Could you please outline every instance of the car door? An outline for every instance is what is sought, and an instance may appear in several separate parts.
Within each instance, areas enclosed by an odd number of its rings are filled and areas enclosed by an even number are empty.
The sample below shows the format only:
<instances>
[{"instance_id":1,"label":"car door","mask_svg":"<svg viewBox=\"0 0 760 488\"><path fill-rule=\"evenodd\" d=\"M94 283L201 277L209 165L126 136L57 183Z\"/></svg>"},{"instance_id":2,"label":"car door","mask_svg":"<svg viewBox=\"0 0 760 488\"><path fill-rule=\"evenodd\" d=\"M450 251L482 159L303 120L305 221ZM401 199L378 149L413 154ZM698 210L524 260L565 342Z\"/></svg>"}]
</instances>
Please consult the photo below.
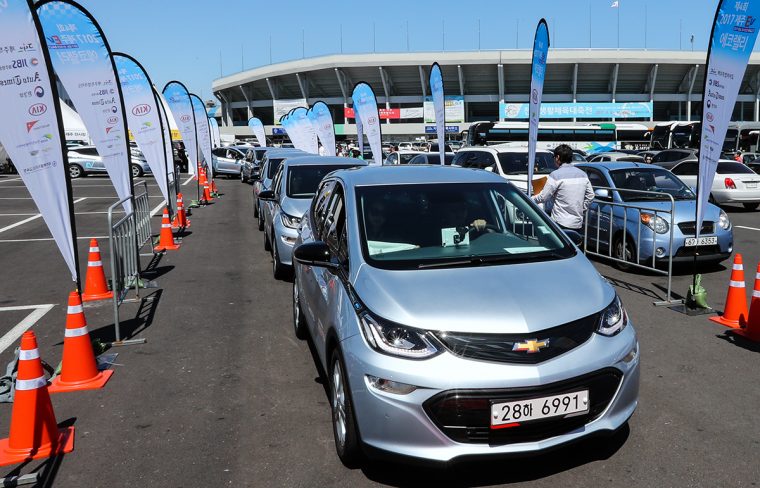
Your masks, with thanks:
<instances>
[{"instance_id":1,"label":"car door","mask_svg":"<svg viewBox=\"0 0 760 488\"><path fill-rule=\"evenodd\" d=\"M324 280L322 272L324 268L303 265L299 274L299 284L302 294L306 299L302 301L302 308L310 328L314 327L320 319L318 312L321 308L320 304L324 301L323 296L324 292L323 288ZM322 229L325 224L328 209L333 193L336 181L331 179L322 182L312 203L309 213L309 224L301 232L301 238L304 243L322 240Z\"/></svg>"},{"instance_id":2,"label":"car door","mask_svg":"<svg viewBox=\"0 0 760 488\"><path fill-rule=\"evenodd\" d=\"M265 231L266 235L273 239L275 237L270 233L273 223L273 219L277 204L275 199L272 201L267 201L263 202L262 209L264 213ZM272 181L271 189L275 194L275 198L279 193L279 189L282 179L282 175L285 169L285 165L281 165L275 174Z\"/></svg>"}]
</instances>

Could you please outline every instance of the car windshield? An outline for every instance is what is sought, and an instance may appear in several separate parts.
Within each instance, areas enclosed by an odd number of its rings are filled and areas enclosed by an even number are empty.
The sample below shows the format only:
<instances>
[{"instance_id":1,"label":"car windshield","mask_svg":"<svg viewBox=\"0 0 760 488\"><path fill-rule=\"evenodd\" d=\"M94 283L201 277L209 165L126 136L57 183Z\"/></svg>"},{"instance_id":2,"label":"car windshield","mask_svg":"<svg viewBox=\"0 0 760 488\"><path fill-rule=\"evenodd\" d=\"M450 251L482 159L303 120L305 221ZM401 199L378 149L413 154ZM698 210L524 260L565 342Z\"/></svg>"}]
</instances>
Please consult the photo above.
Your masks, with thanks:
<instances>
[{"instance_id":1,"label":"car windshield","mask_svg":"<svg viewBox=\"0 0 760 488\"><path fill-rule=\"evenodd\" d=\"M573 247L548 222L546 217L513 185L506 183L443 183L437 184L383 185L357 187L356 192L362 248L366 261L373 266L385 269L409 269L454 266L469 266L565 258L574 255Z\"/></svg>"},{"instance_id":2,"label":"car windshield","mask_svg":"<svg viewBox=\"0 0 760 488\"><path fill-rule=\"evenodd\" d=\"M411 160L413 158L417 155L414 154L399 154L400 164L408 164Z\"/></svg>"},{"instance_id":3,"label":"car windshield","mask_svg":"<svg viewBox=\"0 0 760 488\"><path fill-rule=\"evenodd\" d=\"M676 176L664 169L656 168L629 168L610 171L610 175L616 188L632 190L652 192L647 194L620 191L620 197L625 201L634 201L648 199L666 199L664 194L668 194L677 200L690 200L696 198L691 189L687 186Z\"/></svg>"},{"instance_id":4,"label":"car windshield","mask_svg":"<svg viewBox=\"0 0 760 488\"><path fill-rule=\"evenodd\" d=\"M755 173L749 168L744 164L737 162L719 162L717 166L717 174L750 174Z\"/></svg>"},{"instance_id":5,"label":"car windshield","mask_svg":"<svg viewBox=\"0 0 760 488\"><path fill-rule=\"evenodd\" d=\"M298 199L306 199L313 198L318 188L319 184L325 175L335 170L348 167L345 165L304 165L302 166L293 166L288 169L288 181L286 193L288 197Z\"/></svg>"},{"instance_id":6,"label":"car windshield","mask_svg":"<svg viewBox=\"0 0 760 488\"><path fill-rule=\"evenodd\" d=\"M507 152L498 154L499 162L504 173L508 175L523 174L527 174L528 156L527 152ZM543 152L537 152L535 162L534 174L548 174L557 169L552 154Z\"/></svg>"},{"instance_id":7,"label":"car windshield","mask_svg":"<svg viewBox=\"0 0 760 488\"><path fill-rule=\"evenodd\" d=\"M412 164L425 164L440 165L440 154L433 153L429 153L425 155L420 155L419 159L415 158ZM445 165L451 165L454 158L454 154L445 154Z\"/></svg>"},{"instance_id":8,"label":"car windshield","mask_svg":"<svg viewBox=\"0 0 760 488\"><path fill-rule=\"evenodd\" d=\"M269 160L267 175L267 179L272 179L276 173L280 166L284 158L274 158Z\"/></svg>"},{"instance_id":9,"label":"car windshield","mask_svg":"<svg viewBox=\"0 0 760 488\"><path fill-rule=\"evenodd\" d=\"M255 157L257 161L261 161L261 160L266 152L268 150L266 149L256 149L255 152Z\"/></svg>"}]
</instances>

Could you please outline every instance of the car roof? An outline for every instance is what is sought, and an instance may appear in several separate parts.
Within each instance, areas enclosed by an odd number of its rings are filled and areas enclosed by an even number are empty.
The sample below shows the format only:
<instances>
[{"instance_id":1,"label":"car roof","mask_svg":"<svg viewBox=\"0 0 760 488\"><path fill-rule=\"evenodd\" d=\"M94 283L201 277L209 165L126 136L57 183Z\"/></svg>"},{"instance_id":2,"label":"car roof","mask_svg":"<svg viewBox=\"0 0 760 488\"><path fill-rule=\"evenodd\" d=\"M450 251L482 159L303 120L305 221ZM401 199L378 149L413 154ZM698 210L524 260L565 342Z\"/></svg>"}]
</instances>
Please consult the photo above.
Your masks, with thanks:
<instances>
[{"instance_id":1,"label":"car roof","mask_svg":"<svg viewBox=\"0 0 760 488\"><path fill-rule=\"evenodd\" d=\"M405 184L444 183L506 183L505 179L498 175L484 170L464 168L454 166L432 165L370 165L365 167L342 170L338 171L334 174L349 186L371 186Z\"/></svg>"},{"instance_id":2,"label":"car roof","mask_svg":"<svg viewBox=\"0 0 760 488\"><path fill-rule=\"evenodd\" d=\"M626 161L606 161L602 162L597 162L579 163L575 165L580 167L603 168L609 171L614 170L635 168L654 169L664 169L663 167L658 165L634 162Z\"/></svg>"},{"instance_id":3,"label":"car roof","mask_svg":"<svg viewBox=\"0 0 760 488\"><path fill-rule=\"evenodd\" d=\"M285 159L283 164L289 167L292 166L320 165L349 166L363 166L368 165L366 161L360 159L343 157L331 156L307 155L299 155L295 157L289 157Z\"/></svg>"}]
</instances>

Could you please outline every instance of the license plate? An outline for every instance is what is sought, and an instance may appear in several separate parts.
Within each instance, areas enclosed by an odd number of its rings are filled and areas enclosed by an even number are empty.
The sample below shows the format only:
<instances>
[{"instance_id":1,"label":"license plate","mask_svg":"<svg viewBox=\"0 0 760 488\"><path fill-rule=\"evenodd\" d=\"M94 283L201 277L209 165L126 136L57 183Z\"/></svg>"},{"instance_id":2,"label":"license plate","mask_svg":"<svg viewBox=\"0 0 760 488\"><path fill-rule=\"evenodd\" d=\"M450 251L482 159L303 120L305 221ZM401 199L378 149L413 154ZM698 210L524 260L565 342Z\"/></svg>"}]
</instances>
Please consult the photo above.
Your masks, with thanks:
<instances>
[{"instance_id":1,"label":"license plate","mask_svg":"<svg viewBox=\"0 0 760 488\"><path fill-rule=\"evenodd\" d=\"M748 189L754 189L758 188L758 182L746 182L745 184Z\"/></svg>"},{"instance_id":2,"label":"license plate","mask_svg":"<svg viewBox=\"0 0 760 488\"><path fill-rule=\"evenodd\" d=\"M717 236L712 236L708 237L700 237L698 243L696 238L685 238L685 247L693 247L711 245L715 245L718 243Z\"/></svg>"},{"instance_id":3,"label":"license plate","mask_svg":"<svg viewBox=\"0 0 760 488\"><path fill-rule=\"evenodd\" d=\"M493 403L491 407L491 428L496 429L512 427L530 421L554 417L564 417L582 414L589 412L590 402L588 389L571 393L525 400L500 403Z\"/></svg>"}]
</instances>

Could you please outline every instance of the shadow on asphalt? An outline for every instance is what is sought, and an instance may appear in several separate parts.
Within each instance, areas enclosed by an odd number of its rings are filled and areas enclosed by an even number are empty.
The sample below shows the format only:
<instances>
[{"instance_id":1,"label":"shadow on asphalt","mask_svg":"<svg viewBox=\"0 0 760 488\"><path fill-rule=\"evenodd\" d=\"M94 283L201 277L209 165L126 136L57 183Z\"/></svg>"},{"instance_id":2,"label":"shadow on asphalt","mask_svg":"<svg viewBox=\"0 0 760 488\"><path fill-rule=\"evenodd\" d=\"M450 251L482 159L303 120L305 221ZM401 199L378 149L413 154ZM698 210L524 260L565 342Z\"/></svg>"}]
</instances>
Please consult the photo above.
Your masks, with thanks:
<instances>
[{"instance_id":1,"label":"shadow on asphalt","mask_svg":"<svg viewBox=\"0 0 760 488\"><path fill-rule=\"evenodd\" d=\"M632 292L651 298L655 300L662 300L663 298L657 293L653 290L642 286L631 283L609 276L604 276L605 279L611 284L616 287L625 289Z\"/></svg>"},{"instance_id":2,"label":"shadow on asphalt","mask_svg":"<svg viewBox=\"0 0 760 488\"><path fill-rule=\"evenodd\" d=\"M734 334L732 330L728 330L724 334L715 336L718 338L726 341L736 346L749 351L754 352L760 353L760 343L754 342L739 335Z\"/></svg>"},{"instance_id":3,"label":"shadow on asphalt","mask_svg":"<svg viewBox=\"0 0 760 488\"><path fill-rule=\"evenodd\" d=\"M122 340L126 340L131 339L143 332L152 325L163 291L162 289L158 289L146 295L141 298L139 309L133 318L125 320L120 320L120 332ZM102 343L109 343L116 340L115 335L114 324L112 324L90 331L90 336L92 340L98 340ZM120 306L123 310L124 305ZM120 317L124 314L121 312Z\"/></svg>"},{"instance_id":4,"label":"shadow on asphalt","mask_svg":"<svg viewBox=\"0 0 760 488\"><path fill-rule=\"evenodd\" d=\"M608 459L616 453L626 442L631 432L627 423L611 436L601 436L587 439L543 454L527 456L490 458L486 460L464 461L446 467L411 467L406 463L370 461L361 469L367 478L373 481L395 487L443 486L450 487L458 487L487 486L532 481L540 479L587 464Z\"/></svg>"}]
</instances>

